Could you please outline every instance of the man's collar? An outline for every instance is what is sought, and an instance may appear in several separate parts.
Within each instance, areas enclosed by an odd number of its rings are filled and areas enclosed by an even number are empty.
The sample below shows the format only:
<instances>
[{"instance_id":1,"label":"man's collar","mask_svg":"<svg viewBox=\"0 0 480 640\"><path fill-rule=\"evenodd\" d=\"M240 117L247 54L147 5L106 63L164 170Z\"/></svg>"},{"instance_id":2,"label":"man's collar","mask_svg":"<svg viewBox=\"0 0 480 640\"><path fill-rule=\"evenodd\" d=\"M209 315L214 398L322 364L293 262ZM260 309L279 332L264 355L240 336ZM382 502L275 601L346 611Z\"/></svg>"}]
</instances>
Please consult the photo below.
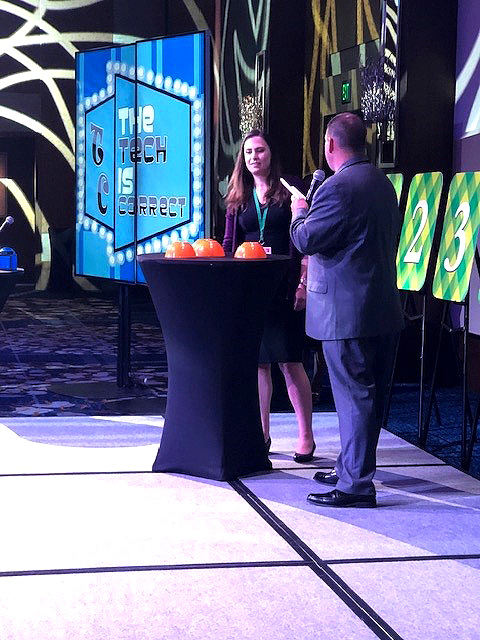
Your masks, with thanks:
<instances>
[{"instance_id":1,"label":"man's collar","mask_svg":"<svg viewBox=\"0 0 480 640\"><path fill-rule=\"evenodd\" d=\"M362 153L363 154L356 154L352 156L343 164L337 169L335 173L338 173L349 166L360 163L369 162L369 161L366 155Z\"/></svg>"}]
</instances>

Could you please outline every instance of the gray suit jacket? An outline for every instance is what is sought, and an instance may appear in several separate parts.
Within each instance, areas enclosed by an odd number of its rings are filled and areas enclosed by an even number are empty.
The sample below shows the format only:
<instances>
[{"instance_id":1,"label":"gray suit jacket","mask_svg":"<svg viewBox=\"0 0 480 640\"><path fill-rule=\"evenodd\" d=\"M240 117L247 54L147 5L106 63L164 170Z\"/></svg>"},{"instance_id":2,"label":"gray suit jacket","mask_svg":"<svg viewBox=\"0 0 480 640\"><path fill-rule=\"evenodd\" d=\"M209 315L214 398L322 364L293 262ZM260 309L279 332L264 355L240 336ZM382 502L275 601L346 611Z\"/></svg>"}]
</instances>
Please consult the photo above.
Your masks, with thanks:
<instances>
[{"instance_id":1,"label":"gray suit jacket","mask_svg":"<svg viewBox=\"0 0 480 640\"><path fill-rule=\"evenodd\" d=\"M403 326L403 316L396 281L395 257L401 221L395 193L392 185L386 176L363 157L356 157L345 164L318 189L309 210L303 210L292 220L291 237L299 252L309 255L307 289L306 333L317 340L333 340L376 336L400 330Z\"/></svg>"}]
</instances>

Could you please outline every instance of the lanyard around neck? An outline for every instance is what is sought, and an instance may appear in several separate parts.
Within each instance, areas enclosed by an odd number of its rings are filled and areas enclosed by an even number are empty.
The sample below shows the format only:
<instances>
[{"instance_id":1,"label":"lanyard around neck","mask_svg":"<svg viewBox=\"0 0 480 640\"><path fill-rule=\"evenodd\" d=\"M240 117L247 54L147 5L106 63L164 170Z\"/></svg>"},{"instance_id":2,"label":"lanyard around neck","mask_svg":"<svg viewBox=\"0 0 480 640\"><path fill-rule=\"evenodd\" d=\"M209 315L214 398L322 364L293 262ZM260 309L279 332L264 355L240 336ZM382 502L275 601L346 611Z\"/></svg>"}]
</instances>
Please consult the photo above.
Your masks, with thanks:
<instances>
[{"instance_id":1,"label":"lanyard around neck","mask_svg":"<svg viewBox=\"0 0 480 640\"><path fill-rule=\"evenodd\" d=\"M264 208L263 212L262 212L259 201L257 193L255 187L253 190L253 195L259 226L260 233L259 240L260 244L264 245L264 233L265 225L269 207L268 206Z\"/></svg>"}]
</instances>

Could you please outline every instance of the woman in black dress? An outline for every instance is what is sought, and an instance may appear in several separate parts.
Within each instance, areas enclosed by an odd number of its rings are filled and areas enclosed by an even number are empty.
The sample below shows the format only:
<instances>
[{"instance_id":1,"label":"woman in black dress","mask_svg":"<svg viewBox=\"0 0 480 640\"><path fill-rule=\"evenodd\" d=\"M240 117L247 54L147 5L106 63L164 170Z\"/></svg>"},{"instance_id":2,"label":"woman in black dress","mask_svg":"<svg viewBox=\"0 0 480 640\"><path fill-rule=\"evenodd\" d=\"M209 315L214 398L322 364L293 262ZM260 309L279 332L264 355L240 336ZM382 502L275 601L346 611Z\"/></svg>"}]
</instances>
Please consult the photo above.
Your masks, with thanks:
<instances>
[{"instance_id":1,"label":"woman in black dress","mask_svg":"<svg viewBox=\"0 0 480 640\"><path fill-rule=\"evenodd\" d=\"M226 200L227 210L223 247L226 252L234 252L243 241L259 241L269 254L290 255L291 259L287 276L280 286L268 315L259 356L258 383L261 418L266 445L270 447L269 418L272 390L271 363L277 363L285 378L287 391L298 421L299 435L293 459L298 462L307 462L312 459L315 448L312 430L312 402L311 387L302 362L304 328L305 288L306 280L302 258L290 241L289 229L291 220L290 195L279 180L281 174L278 159L264 132L253 130L245 136L230 180Z\"/></svg>"}]
</instances>

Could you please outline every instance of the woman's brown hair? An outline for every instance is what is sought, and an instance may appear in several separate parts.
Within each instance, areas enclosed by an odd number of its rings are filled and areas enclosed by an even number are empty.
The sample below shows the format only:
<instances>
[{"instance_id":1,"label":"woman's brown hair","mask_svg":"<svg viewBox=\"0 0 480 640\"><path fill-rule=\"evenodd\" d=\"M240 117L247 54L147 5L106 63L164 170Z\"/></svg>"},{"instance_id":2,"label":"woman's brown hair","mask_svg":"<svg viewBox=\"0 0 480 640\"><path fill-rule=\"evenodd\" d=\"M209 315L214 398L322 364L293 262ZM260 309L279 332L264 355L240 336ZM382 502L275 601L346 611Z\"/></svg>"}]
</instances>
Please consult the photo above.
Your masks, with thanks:
<instances>
[{"instance_id":1,"label":"woman's brown hair","mask_svg":"<svg viewBox=\"0 0 480 640\"><path fill-rule=\"evenodd\" d=\"M274 203L283 203L289 196L288 191L284 188L279 179L281 175L281 168L278 155L269 138L263 131L256 129L246 134L242 142L229 183L226 198L225 198L227 210L233 211L237 211L245 207L252 194L254 183L253 177L246 165L244 155L244 147L247 140L253 137L261 137L269 147L271 155L270 166L270 171L268 176L269 188L266 194L267 202Z\"/></svg>"}]
</instances>

